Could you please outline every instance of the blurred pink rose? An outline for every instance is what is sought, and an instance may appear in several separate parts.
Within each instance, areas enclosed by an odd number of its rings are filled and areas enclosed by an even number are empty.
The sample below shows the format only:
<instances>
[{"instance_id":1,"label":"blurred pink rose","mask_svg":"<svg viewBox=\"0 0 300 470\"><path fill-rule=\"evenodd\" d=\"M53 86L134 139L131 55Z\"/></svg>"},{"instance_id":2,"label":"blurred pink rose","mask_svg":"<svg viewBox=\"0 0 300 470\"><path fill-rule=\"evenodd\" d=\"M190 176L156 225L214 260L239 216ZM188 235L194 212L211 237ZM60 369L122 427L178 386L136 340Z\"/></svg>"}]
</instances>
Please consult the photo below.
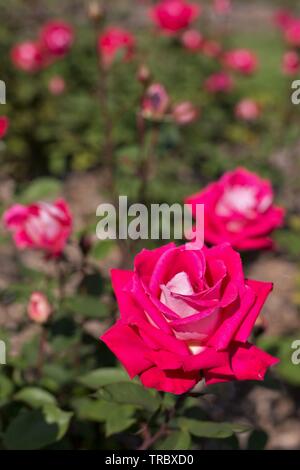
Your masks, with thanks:
<instances>
[{"instance_id":1,"label":"blurred pink rose","mask_svg":"<svg viewBox=\"0 0 300 470\"><path fill-rule=\"evenodd\" d=\"M144 118L157 120L162 119L166 112L168 108L170 103L170 99L168 94L165 88L162 84L158 83L153 83L155 84L150 85L145 94L142 104L142 114Z\"/></svg>"},{"instance_id":2,"label":"blurred pink rose","mask_svg":"<svg viewBox=\"0 0 300 470\"><path fill-rule=\"evenodd\" d=\"M133 55L135 47L135 38L130 32L125 30L118 27L109 27L99 36L98 43L98 50L102 60L103 64L108 67L111 66L115 59L118 54L122 54L122 58L126 61L131 59Z\"/></svg>"},{"instance_id":3,"label":"blurred pink rose","mask_svg":"<svg viewBox=\"0 0 300 470\"><path fill-rule=\"evenodd\" d=\"M248 342L256 320L272 288L272 283L245 279L240 255L227 244L201 249L193 248L188 244L177 247L171 243L153 250L144 249L135 258L133 271L112 270L112 281L120 311L120 318L101 338L123 365L131 378L138 376L145 387L176 394L181 394L191 390L203 377L207 384L237 380L262 380L268 368L279 361L275 358Z\"/></svg>"},{"instance_id":4,"label":"blurred pink rose","mask_svg":"<svg viewBox=\"0 0 300 470\"><path fill-rule=\"evenodd\" d=\"M32 293L29 302L27 309L29 318L34 322L42 324L47 322L52 312L52 308L46 296L42 293L37 291Z\"/></svg>"},{"instance_id":5,"label":"blurred pink rose","mask_svg":"<svg viewBox=\"0 0 300 470\"><path fill-rule=\"evenodd\" d=\"M258 175L243 168L237 168L236 170L225 173L218 181L210 184L198 193L186 198L185 203L192 204L194 214L197 204L205 204L205 220L204 233L206 242L213 244L228 242L235 248L239 250L248 250L269 249L273 247L273 242L269 235L277 228L283 225L284 217L284 209L274 205L274 197L272 187L268 180L261 179Z\"/></svg>"},{"instance_id":6,"label":"blurred pink rose","mask_svg":"<svg viewBox=\"0 0 300 470\"><path fill-rule=\"evenodd\" d=\"M59 199L54 203L38 202L27 206L15 204L4 213L3 220L6 228L12 232L16 246L20 249L30 248L43 250L47 255L54 256L59 256L63 250L72 230L72 217L68 205L63 199Z\"/></svg>"},{"instance_id":7,"label":"blurred pink rose","mask_svg":"<svg viewBox=\"0 0 300 470\"><path fill-rule=\"evenodd\" d=\"M48 88L51 94L58 96L64 93L66 86L65 81L62 76L57 75L52 77L51 78L48 83Z\"/></svg>"},{"instance_id":8,"label":"blurred pink rose","mask_svg":"<svg viewBox=\"0 0 300 470\"><path fill-rule=\"evenodd\" d=\"M282 63L282 70L284 74L292 76L298 73L300 69L300 58L299 54L295 51L288 51L284 53Z\"/></svg>"},{"instance_id":9,"label":"blurred pink rose","mask_svg":"<svg viewBox=\"0 0 300 470\"><path fill-rule=\"evenodd\" d=\"M231 69L244 75L249 75L253 74L256 70L258 65L258 61L256 55L252 52L246 49L237 49L225 53L223 59L224 65Z\"/></svg>"},{"instance_id":10,"label":"blurred pink rose","mask_svg":"<svg viewBox=\"0 0 300 470\"><path fill-rule=\"evenodd\" d=\"M173 118L177 124L181 125L185 125L189 124L193 122L197 119L199 115L199 111L191 102L187 101L184 102L176 104L173 108L172 113Z\"/></svg>"},{"instance_id":11,"label":"blurred pink rose","mask_svg":"<svg viewBox=\"0 0 300 470\"><path fill-rule=\"evenodd\" d=\"M45 62L45 58L43 52L39 43L32 41L25 41L14 46L11 51L11 59L13 63L17 68L27 72L35 72L40 70L44 66Z\"/></svg>"},{"instance_id":12,"label":"blurred pink rose","mask_svg":"<svg viewBox=\"0 0 300 470\"><path fill-rule=\"evenodd\" d=\"M205 56L213 58L217 58L221 53L222 52L222 48L220 44L215 40L212 40L204 39L201 46L201 51Z\"/></svg>"},{"instance_id":13,"label":"blurred pink rose","mask_svg":"<svg viewBox=\"0 0 300 470\"><path fill-rule=\"evenodd\" d=\"M226 93L230 92L233 88L234 86L233 81L231 77L228 73L222 71L213 74L207 78L204 84L204 88L210 93L220 93L218 92Z\"/></svg>"},{"instance_id":14,"label":"blurred pink rose","mask_svg":"<svg viewBox=\"0 0 300 470\"><path fill-rule=\"evenodd\" d=\"M228 14L231 10L232 7L231 0L214 0L213 3L213 8L216 14Z\"/></svg>"},{"instance_id":15,"label":"blurred pink rose","mask_svg":"<svg viewBox=\"0 0 300 470\"><path fill-rule=\"evenodd\" d=\"M58 57L63 56L69 51L73 43L74 39L74 33L73 29L70 25L63 21L50 21L43 26L40 35L40 40L43 47L50 56Z\"/></svg>"},{"instance_id":16,"label":"blurred pink rose","mask_svg":"<svg viewBox=\"0 0 300 470\"><path fill-rule=\"evenodd\" d=\"M285 40L286 40L288 44L292 46L299 47L300 45L300 19L293 19L286 27L284 31Z\"/></svg>"},{"instance_id":17,"label":"blurred pink rose","mask_svg":"<svg viewBox=\"0 0 300 470\"><path fill-rule=\"evenodd\" d=\"M7 132L9 125L9 119L5 116L0 116L0 139L2 139L7 133Z\"/></svg>"},{"instance_id":18,"label":"blurred pink rose","mask_svg":"<svg viewBox=\"0 0 300 470\"><path fill-rule=\"evenodd\" d=\"M184 47L190 51L195 52L199 51L202 44L203 38L201 34L196 30L189 29L184 32L181 38L181 41Z\"/></svg>"},{"instance_id":19,"label":"blurred pink rose","mask_svg":"<svg viewBox=\"0 0 300 470\"><path fill-rule=\"evenodd\" d=\"M279 9L281 10L277 10L274 16L274 22L281 30L285 31L287 27L291 24L294 19L294 18L290 11L286 9Z\"/></svg>"},{"instance_id":20,"label":"blurred pink rose","mask_svg":"<svg viewBox=\"0 0 300 470\"><path fill-rule=\"evenodd\" d=\"M235 113L236 117L242 120L249 121L254 121L258 119L261 113L261 108L259 104L255 101L251 99L243 99L239 102L237 104L235 108Z\"/></svg>"},{"instance_id":21,"label":"blurred pink rose","mask_svg":"<svg viewBox=\"0 0 300 470\"><path fill-rule=\"evenodd\" d=\"M186 0L162 0L150 10L150 16L158 28L169 34L173 34L188 28L193 21L200 15L201 11L200 6L196 4L187 2Z\"/></svg>"}]
</instances>

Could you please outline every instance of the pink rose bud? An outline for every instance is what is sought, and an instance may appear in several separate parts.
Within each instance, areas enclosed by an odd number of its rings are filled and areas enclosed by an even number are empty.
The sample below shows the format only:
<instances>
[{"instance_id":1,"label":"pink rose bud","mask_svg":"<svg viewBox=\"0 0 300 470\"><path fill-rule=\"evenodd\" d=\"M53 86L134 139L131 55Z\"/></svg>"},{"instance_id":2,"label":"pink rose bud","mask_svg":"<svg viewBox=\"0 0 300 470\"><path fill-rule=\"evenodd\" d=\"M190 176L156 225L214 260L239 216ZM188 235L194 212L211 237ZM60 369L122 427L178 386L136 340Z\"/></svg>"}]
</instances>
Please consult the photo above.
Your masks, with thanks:
<instances>
[{"instance_id":1,"label":"pink rose bud","mask_svg":"<svg viewBox=\"0 0 300 470\"><path fill-rule=\"evenodd\" d=\"M261 178L256 174L240 167L224 174L220 179L193 195L186 198L185 203L192 205L192 212L196 214L196 204L205 204L205 223L204 227L205 241L210 244L229 243L236 249L241 251L248 250L271 249L274 245L270 235L274 230L282 226L284 221L284 208L275 205L273 191L270 181Z\"/></svg>"},{"instance_id":2,"label":"pink rose bud","mask_svg":"<svg viewBox=\"0 0 300 470\"><path fill-rule=\"evenodd\" d=\"M155 25L164 32L168 34L174 34L188 28L193 21L198 18L201 12L200 6L194 3L190 3L185 0L162 0L150 10L150 16Z\"/></svg>"},{"instance_id":3,"label":"pink rose bud","mask_svg":"<svg viewBox=\"0 0 300 470\"><path fill-rule=\"evenodd\" d=\"M59 199L54 203L38 202L27 206L18 204L14 205L6 211L3 216L3 221L6 228L12 232L15 244L20 249L39 249L45 252L49 256L57 257L61 254L72 231L72 217L68 205L63 199Z\"/></svg>"},{"instance_id":4,"label":"pink rose bud","mask_svg":"<svg viewBox=\"0 0 300 470\"><path fill-rule=\"evenodd\" d=\"M211 75L211 76L207 78L204 84L204 88L210 93L226 93L231 92L234 86L233 81L230 75L223 71L222 71Z\"/></svg>"},{"instance_id":5,"label":"pink rose bud","mask_svg":"<svg viewBox=\"0 0 300 470\"><path fill-rule=\"evenodd\" d=\"M129 32L121 28L115 27L109 27L99 36L98 41L98 51L101 57L102 62L105 67L110 67L116 59L118 55L121 55L124 61L132 59L134 53L135 47L136 42L134 36Z\"/></svg>"},{"instance_id":6,"label":"pink rose bud","mask_svg":"<svg viewBox=\"0 0 300 470\"><path fill-rule=\"evenodd\" d=\"M147 84L149 81L151 77L151 75L150 71L146 65L141 65L138 70L137 77L138 81L143 84Z\"/></svg>"},{"instance_id":7,"label":"pink rose bud","mask_svg":"<svg viewBox=\"0 0 300 470\"><path fill-rule=\"evenodd\" d=\"M300 19L293 19L286 27L284 31L285 33L285 39L287 43L291 46L295 47L299 47L300 45Z\"/></svg>"},{"instance_id":8,"label":"pink rose bud","mask_svg":"<svg viewBox=\"0 0 300 470\"><path fill-rule=\"evenodd\" d=\"M18 44L12 48L11 53L11 59L15 67L26 72L36 72L40 70L44 66L45 62L45 57L43 52L39 43L31 41L27 41L22 43Z\"/></svg>"},{"instance_id":9,"label":"pink rose bud","mask_svg":"<svg viewBox=\"0 0 300 470\"><path fill-rule=\"evenodd\" d=\"M282 63L282 72L286 75L292 76L297 74L299 72L300 68L300 58L299 54L295 51L289 51L284 53Z\"/></svg>"},{"instance_id":10,"label":"pink rose bud","mask_svg":"<svg viewBox=\"0 0 300 470\"><path fill-rule=\"evenodd\" d=\"M214 12L218 14L223 15L228 14L231 10L232 6L231 4L231 0L214 0L213 5Z\"/></svg>"},{"instance_id":11,"label":"pink rose bud","mask_svg":"<svg viewBox=\"0 0 300 470\"><path fill-rule=\"evenodd\" d=\"M178 104L174 106L172 113L173 118L177 124L181 125L185 125L189 124L193 122L198 118L199 114L199 110L190 102L186 101Z\"/></svg>"},{"instance_id":12,"label":"pink rose bud","mask_svg":"<svg viewBox=\"0 0 300 470\"><path fill-rule=\"evenodd\" d=\"M192 52L196 52L200 50L203 40L203 38L201 34L196 30L189 29L182 34L181 41L182 43L185 48Z\"/></svg>"},{"instance_id":13,"label":"pink rose bud","mask_svg":"<svg viewBox=\"0 0 300 470\"><path fill-rule=\"evenodd\" d=\"M63 77L56 75L58 76L54 76L49 80L48 84L48 88L51 94L58 96L64 93L66 85L64 80Z\"/></svg>"},{"instance_id":14,"label":"pink rose bud","mask_svg":"<svg viewBox=\"0 0 300 470\"><path fill-rule=\"evenodd\" d=\"M254 121L258 119L261 113L261 108L259 104L255 101L251 99L244 99L237 103L237 104L235 108L235 113L236 117L242 120L247 121Z\"/></svg>"},{"instance_id":15,"label":"pink rose bud","mask_svg":"<svg viewBox=\"0 0 300 470\"><path fill-rule=\"evenodd\" d=\"M244 75L249 75L253 74L256 70L258 65L258 61L256 55L252 52L246 49L238 49L227 52L224 55L223 61L225 66L232 70Z\"/></svg>"},{"instance_id":16,"label":"pink rose bud","mask_svg":"<svg viewBox=\"0 0 300 470\"><path fill-rule=\"evenodd\" d=\"M73 43L74 39L74 33L73 29L70 25L65 22L61 21L50 21L43 26L40 35L40 40L43 47L50 56L56 57L60 57L65 55L70 49Z\"/></svg>"},{"instance_id":17,"label":"pink rose bud","mask_svg":"<svg viewBox=\"0 0 300 470\"><path fill-rule=\"evenodd\" d=\"M221 53L222 52L222 48L220 44L217 41L213 40L203 40L202 46L201 47L201 51L205 56L213 58L217 58Z\"/></svg>"},{"instance_id":18,"label":"pink rose bud","mask_svg":"<svg viewBox=\"0 0 300 470\"><path fill-rule=\"evenodd\" d=\"M43 293L39 292L32 292L29 303L27 309L29 318L33 321L37 323L42 324L47 322L52 312L52 308L47 298Z\"/></svg>"},{"instance_id":19,"label":"pink rose bud","mask_svg":"<svg viewBox=\"0 0 300 470\"><path fill-rule=\"evenodd\" d=\"M158 83L153 83L148 89L145 94L142 105L142 114L144 118L148 119L159 120L163 118L169 106L170 101L169 96L164 86Z\"/></svg>"},{"instance_id":20,"label":"pink rose bud","mask_svg":"<svg viewBox=\"0 0 300 470\"><path fill-rule=\"evenodd\" d=\"M0 116L0 139L2 139L7 133L7 132L9 125L9 119L5 116Z\"/></svg>"}]
</instances>

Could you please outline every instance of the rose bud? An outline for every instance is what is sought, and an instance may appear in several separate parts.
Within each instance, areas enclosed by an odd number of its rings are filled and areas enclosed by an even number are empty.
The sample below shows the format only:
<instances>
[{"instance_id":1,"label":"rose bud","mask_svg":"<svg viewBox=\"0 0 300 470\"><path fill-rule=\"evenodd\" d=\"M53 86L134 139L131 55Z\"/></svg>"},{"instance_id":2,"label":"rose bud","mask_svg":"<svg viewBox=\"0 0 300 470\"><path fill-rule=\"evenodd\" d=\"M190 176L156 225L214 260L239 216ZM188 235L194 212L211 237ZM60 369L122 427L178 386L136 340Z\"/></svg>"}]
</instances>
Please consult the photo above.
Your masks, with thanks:
<instances>
[{"instance_id":1,"label":"rose bud","mask_svg":"<svg viewBox=\"0 0 300 470\"><path fill-rule=\"evenodd\" d=\"M26 72L31 72L31 73L39 71L43 67L45 63L44 59L45 59L43 52L39 43L31 41L28 41L18 44L12 48L11 53L11 59L16 68L20 69Z\"/></svg>"},{"instance_id":2,"label":"rose bud","mask_svg":"<svg viewBox=\"0 0 300 470\"><path fill-rule=\"evenodd\" d=\"M176 123L183 126L189 124L193 122L198 118L199 114L199 110L190 102L186 101L178 104L174 106L172 112L172 116Z\"/></svg>"},{"instance_id":3,"label":"rose bud","mask_svg":"<svg viewBox=\"0 0 300 470\"><path fill-rule=\"evenodd\" d=\"M31 320L37 323L42 324L46 323L52 313L52 308L47 298L43 293L39 292L32 292L27 309L28 315Z\"/></svg>"},{"instance_id":4,"label":"rose bud","mask_svg":"<svg viewBox=\"0 0 300 470\"><path fill-rule=\"evenodd\" d=\"M58 76L54 76L49 80L48 84L48 88L51 94L58 96L64 93L65 89L66 86L65 81L62 77L57 75Z\"/></svg>"},{"instance_id":5,"label":"rose bud","mask_svg":"<svg viewBox=\"0 0 300 470\"><path fill-rule=\"evenodd\" d=\"M170 34L174 34L188 28L193 21L198 18L201 12L200 6L194 3L189 3L185 0L162 0L150 10L150 17L157 27L165 33Z\"/></svg>"},{"instance_id":6,"label":"rose bud","mask_svg":"<svg viewBox=\"0 0 300 470\"><path fill-rule=\"evenodd\" d=\"M284 53L282 63L282 72L286 75L292 76L298 73L300 68L300 58L299 54L295 51L288 51Z\"/></svg>"},{"instance_id":7,"label":"rose bud","mask_svg":"<svg viewBox=\"0 0 300 470\"><path fill-rule=\"evenodd\" d=\"M91 1L88 5L88 15L90 19L96 22L100 21L103 17L104 15L104 11L102 6L96 1Z\"/></svg>"},{"instance_id":8,"label":"rose bud","mask_svg":"<svg viewBox=\"0 0 300 470\"><path fill-rule=\"evenodd\" d=\"M150 71L146 65L141 65L138 70L137 74L137 78L139 82L143 84L147 84L151 78L151 74Z\"/></svg>"},{"instance_id":9,"label":"rose bud","mask_svg":"<svg viewBox=\"0 0 300 470\"><path fill-rule=\"evenodd\" d=\"M185 48L192 52L196 52L199 51L203 41L203 37L197 30L193 30L191 29L184 32L181 38L181 42Z\"/></svg>"},{"instance_id":10,"label":"rose bud","mask_svg":"<svg viewBox=\"0 0 300 470\"><path fill-rule=\"evenodd\" d=\"M72 27L68 24L62 21L50 21L43 26L40 35L40 40L42 45L48 54L55 57L60 57L65 55L70 49L73 43L74 39L74 32Z\"/></svg>"},{"instance_id":11,"label":"rose bud","mask_svg":"<svg viewBox=\"0 0 300 470\"><path fill-rule=\"evenodd\" d=\"M226 93L231 92L234 86L233 81L230 75L223 71L213 74L207 78L204 84L205 89L210 93Z\"/></svg>"},{"instance_id":12,"label":"rose bud","mask_svg":"<svg viewBox=\"0 0 300 470\"><path fill-rule=\"evenodd\" d=\"M7 133L7 132L9 125L9 119L5 116L0 116L0 139L2 139Z\"/></svg>"},{"instance_id":13,"label":"rose bud","mask_svg":"<svg viewBox=\"0 0 300 470\"><path fill-rule=\"evenodd\" d=\"M147 119L159 120L163 118L169 106L170 101L169 96L164 86L158 83L154 83L148 88L145 94L142 104L142 116Z\"/></svg>"},{"instance_id":14,"label":"rose bud","mask_svg":"<svg viewBox=\"0 0 300 470\"><path fill-rule=\"evenodd\" d=\"M101 57L102 62L105 67L110 67L118 55L122 54L123 61L129 61L133 56L136 42L134 36L129 32L121 28L117 27L109 27L99 36L98 41L98 51Z\"/></svg>"},{"instance_id":15,"label":"rose bud","mask_svg":"<svg viewBox=\"0 0 300 470\"><path fill-rule=\"evenodd\" d=\"M60 256L72 231L72 216L68 206L62 198L53 203L39 202L31 204L27 206L18 204L14 205L6 211L3 216L3 220L5 227L13 233L13 239L18 249L38 249L44 251L48 256L55 257Z\"/></svg>"},{"instance_id":16,"label":"rose bud","mask_svg":"<svg viewBox=\"0 0 300 470\"><path fill-rule=\"evenodd\" d=\"M237 103L237 104L235 108L235 116L240 119L246 121L254 121L258 119L261 113L261 108L259 104L255 101L251 99L244 99Z\"/></svg>"}]
</instances>

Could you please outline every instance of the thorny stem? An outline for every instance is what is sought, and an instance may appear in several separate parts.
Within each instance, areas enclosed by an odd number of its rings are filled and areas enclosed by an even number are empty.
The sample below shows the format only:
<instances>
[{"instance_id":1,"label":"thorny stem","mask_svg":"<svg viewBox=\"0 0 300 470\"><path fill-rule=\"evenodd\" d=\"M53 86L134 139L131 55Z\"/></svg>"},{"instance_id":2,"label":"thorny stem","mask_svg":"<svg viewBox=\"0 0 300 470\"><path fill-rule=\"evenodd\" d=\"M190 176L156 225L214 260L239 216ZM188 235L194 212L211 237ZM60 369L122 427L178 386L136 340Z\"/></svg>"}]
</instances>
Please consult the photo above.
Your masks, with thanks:
<instances>
[{"instance_id":1,"label":"thorny stem","mask_svg":"<svg viewBox=\"0 0 300 470\"><path fill-rule=\"evenodd\" d=\"M147 422L144 426L142 432L144 439L138 450L146 450L152 447L156 442L158 440L168 434L170 421L174 418L178 410L183 406L184 402L189 395L187 393L179 396L176 401L174 407L169 410L166 415L165 420L161 425L157 431L151 436Z\"/></svg>"}]
</instances>

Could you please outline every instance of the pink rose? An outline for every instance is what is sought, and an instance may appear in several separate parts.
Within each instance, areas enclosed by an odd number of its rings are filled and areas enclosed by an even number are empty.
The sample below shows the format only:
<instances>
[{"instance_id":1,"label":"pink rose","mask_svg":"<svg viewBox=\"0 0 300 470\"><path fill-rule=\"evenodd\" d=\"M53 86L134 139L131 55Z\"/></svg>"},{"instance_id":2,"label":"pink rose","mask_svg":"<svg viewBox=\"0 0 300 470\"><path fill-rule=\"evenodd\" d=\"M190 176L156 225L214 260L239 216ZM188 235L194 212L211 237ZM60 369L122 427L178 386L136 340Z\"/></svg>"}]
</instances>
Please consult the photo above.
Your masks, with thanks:
<instances>
[{"instance_id":1,"label":"pink rose","mask_svg":"<svg viewBox=\"0 0 300 470\"><path fill-rule=\"evenodd\" d=\"M300 19L294 19L286 26L285 31L285 39L289 45L293 46L298 47L300 46Z\"/></svg>"},{"instance_id":2,"label":"pink rose","mask_svg":"<svg viewBox=\"0 0 300 470\"><path fill-rule=\"evenodd\" d=\"M39 202L26 206L18 204L14 205L4 213L3 220L6 227L12 232L16 246L20 249L30 248L44 250L48 256L59 256L63 250L72 230L72 217L68 207L64 200L60 199L53 203Z\"/></svg>"},{"instance_id":3,"label":"pink rose","mask_svg":"<svg viewBox=\"0 0 300 470\"><path fill-rule=\"evenodd\" d=\"M155 250L142 250L135 258L134 271L112 270L112 280L120 311L120 318L101 338L122 363L131 378L138 376L144 386L175 394L181 394L193 388L204 377L207 384L237 380L263 380L266 370L278 360L248 342L253 326L272 287L271 283L248 280L244 277L240 255L227 244L220 245L212 248L193 249L190 245L176 246L171 243Z\"/></svg>"},{"instance_id":4,"label":"pink rose","mask_svg":"<svg viewBox=\"0 0 300 470\"><path fill-rule=\"evenodd\" d=\"M259 104L255 101L251 99L244 99L237 103L237 104L235 108L235 116L239 119L246 121L254 121L258 119L261 113L261 108Z\"/></svg>"},{"instance_id":5,"label":"pink rose","mask_svg":"<svg viewBox=\"0 0 300 470\"><path fill-rule=\"evenodd\" d=\"M144 118L148 119L159 120L163 118L169 106L170 100L169 96L164 86L158 83L154 83L150 85L145 94L142 104L142 114Z\"/></svg>"},{"instance_id":6,"label":"pink rose","mask_svg":"<svg viewBox=\"0 0 300 470\"><path fill-rule=\"evenodd\" d=\"M214 12L218 14L223 15L228 14L231 10L232 6L231 4L231 0L214 0L213 5Z\"/></svg>"},{"instance_id":7,"label":"pink rose","mask_svg":"<svg viewBox=\"0 0 300 470\"><path fill-rule=\"evenodd\" d=\"M295 51L288 51L284 53L282 63L282 71L285 75L289 75L290 76L295 75L299 72L300 66L300 59L299 54Z\"/></svg>"},{"instance_id":8,"label":"pink rose","mask_svg":"<svg viewBox=\"0 0 300 470\"><path fill-rule=\"evenodd\" d=\"M9 125L9 119L5 116L0 116L0 139L2 139L6 135Z\"/></svg>"},{"instance_id":9,"label":"pink rose","mask_svg":"<svg viewBox=\"0 0 300 470\"><path fill-rule=\"evenodd\" d=\"M52 312L52 308L47 298L43 293L39 292L32 292L29 303L27 309L29 318L33 321L41 324L46 323L50 316Z\"/></svg>"},{"instance_id":10,"label":"pink rose","mask_svg":"<svg viewBox=\"0 0 300 470\"><path fill-rule=\"evenodd\" d=\"M233 90L234 84L232 79L230 75L223 71L221 71L213 74L207 78L204 84L204 88L210 93L227 93Z\"/></svg>"},{"instance_id":11,"label":"pink rose","mask_svg":"<svg viewBox=\"0 0 300 470\"><path fill-rule=\"evenodd\" d=\"M291 24L294 19L294 18L289 10L283 9L277 10L274 16L274 21L275 25L279 27L282 31L285 31L287 27Z\"/></svg>"},{"instance_id":12,"label":"pink rose","mask_svg":"<svg viewBox=\"0 0 300 470\"><path fill-rule=\"evenodd\" d=\"M185 48L192 52L196 52L200 50L203 40L203 38L201 34L196 30L189 29L184 32L181 38L182 43Z\"/></svg>"},{"instance_id":13,"label":"pink rose","mask_svg":"<svg viewBox=\"0 0 300 470\"><path fill-rule=\"evenodd\" d=\"M201 11L200 6L193 3L189 3L184 0L163 0L153 7L150 11L150 16L153 21L159 29L169 34L173 34L183 30L189 27L192 22L200 15Z\"/></svg>"},{"instance_id":14,"label":"pink rose","mask_svg":"<svg viewBox=\"0 0 300 470\"><path fill-rule=\"evenodd\" d=\"M272 231L283 224L284 214L283 208L275 206L273 202L274 197L270 182L243 168L237 168L236 170L225 173L218 181L210 184L197 194L187 197L185 202L192 205L195 214L195 204L205 204L205 217L204 234L206 242L213 244L228 242L235 248L239 250L255 250L274 247L269 235Z\"/></svg>"},{"instance_id":15,"label":"pink rose","mask_svg":"<svg viewBox=\"0 0 300 470\"><path fill-rule=\"evenodd\" d=\"M199 111L191 102L187 101L175 105L172 111L172 116L176 123L180 125L185 125L189 124L193 122L197 119L199 115Z\"/></svg>"},{"instance_id":16,"label":"pink rose","mask_svg":"<svg viewBox=\"0 0 300 470\"><path fill-rule=\"evenodd\" d=\"M51 94L55 96L58 96L64 93L66 85L64 80L62 76L57 75L52 77L51 78L48 83L48 88Z\"/></svg>"},{"instance_id":17,"label":"pink rose","mask_svg":"<svg viewBox=\"0 0 300 470\"><path fill-rule=\"evenodd\" d=\"M73 43L74 39L74 32L72 27L68 24L62 21L50 21L43 26L40 35L40 40L42 45L47 52L50 56L59 57L64 56L70 49Z\"/></svg>"},{"instance_id":18,"label":"pink rose","mask_svg":"<svg viewBox=\"0 0 300 470\"><path fill-rule=\"evenodd\" d=\"M40 70L44 65L44 60L45 58L43 52L39 43L32 41L26 41L21 43L14 46L11 51L11 59L13 63L17 68L22 70L26 72L35 72Z\"/></svg>"},{"instance_id":19,"label":"pink rose","mask_svg":"<svg viewBox=\"0 0 300 470\"><path fill-rule=\"evenodd\" d=\"M256 70L258 65L258 61L256 55L252 52L246 49L237 49L228 52L224 54L223 61L224 65L231 69L244 75L249 75L253 74Z\"/></svg>"},{"instance_id":20,"label":"pink rose","mask_svg":"<svg viewBox=\"0 0 300 470\"><path fill-rule=\"evenodd\" d=\"M103 64L108 67L112 65L117 55L121 53L124 60L127 61L131 59L133 55L135 47L135 39L133 35L129 32L123 29L116 27L109 27L99 36L98 43L98 50L102 60Z\"/></svg>"}]
</instances>

